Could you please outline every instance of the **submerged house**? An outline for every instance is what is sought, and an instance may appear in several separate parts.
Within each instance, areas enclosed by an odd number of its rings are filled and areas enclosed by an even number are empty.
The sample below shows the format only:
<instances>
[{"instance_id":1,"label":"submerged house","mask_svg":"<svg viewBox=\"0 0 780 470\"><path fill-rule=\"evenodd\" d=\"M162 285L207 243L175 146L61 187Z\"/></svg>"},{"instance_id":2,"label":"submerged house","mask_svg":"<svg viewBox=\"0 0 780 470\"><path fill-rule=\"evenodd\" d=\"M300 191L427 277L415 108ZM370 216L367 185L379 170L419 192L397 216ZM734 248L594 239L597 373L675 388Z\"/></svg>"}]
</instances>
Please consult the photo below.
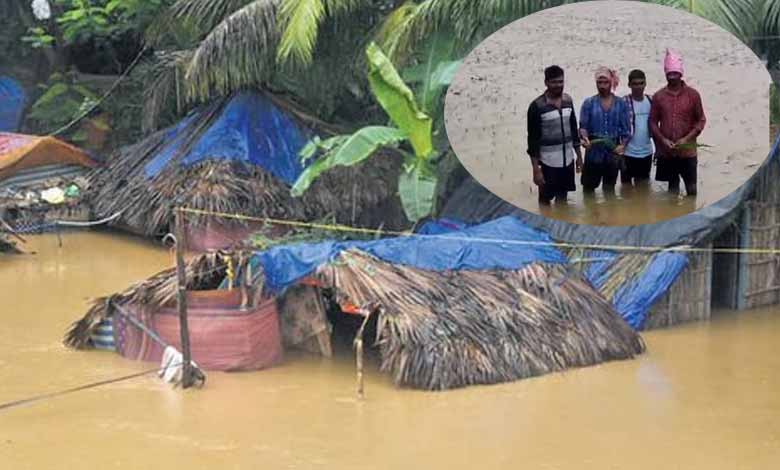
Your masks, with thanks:
<instances>
[{"instance_id":1,"label":"submerged house","mask_svg":"<svg viewBox=\"0 0 780 470\"><path fill-rule=\"evenodd\" d=\"M408 224L395 189L398 174L401 169L401 158L374 158L369 165L338 169L325 173L300 199L290 196L290 187L304 169L298 154L311 137L328 132L323 125L307 117L293 106L270 94L248 91L233 95L195 110L178 124L153 134L137 144L123 148L112 157L105 168L95 171L90 178L92 204L97 219L119 214L113 225L144 236L159 237L173 230L174 211L177 206L200 210L203 214L187 215L188 245L195 250L226 247L243 239L261 224L244 220L233 220L213 214L240 214L248 217L311 221L329 218L337 222L365 227L384 226L389 229L402 229ZM286 229L279 225L273 233L277 235Z\"/></svg>"},{"instance_id":2,"label":"submerged house","mask_svg":"<svg viewBox=\"0 0 780 470\"><path fill-rule=\"evenodd\" d=\"M86 152L63 141L50 136L39 136L9 133L0 133L0 216L18 232L38 232L55 220L87 220L89 215L88 207L80 197L86 185L85 174L99 165Z\"/></svg>"},{"instance_id":3,"label":"submerged house","mask_svg":"<svg viewBox=\"0 0 780 470\"><path fill-rule=\"evenodd\" d=\"M277 364L279 348L298 347L328 355L327 333L335 322L363 323L354 333L375 344L383 372L391 374L396 385L431 390L504 382L614 360L631 358L645 350L643 341L604 297L569 262L563 252L549 245L551 238L512 217L504 217L481 225L445 232L438 223L418 234L381 240L304 243L278 246L259 252L217 252L200 256L187 265L188 292L206 298L234 295L232 300L221 301L222 308L230 308L230 316L212 312L212 318L198 317L192 340L193 359L203 366L218 367L219 344L244 343L245 354L231 363L230 369L262 368ZM159 360L162 351L125 319L128 314L160 332L171 344L178 345L178 331L172 307L175 296L175 272L171 269L107 298L97 300L87 314L70 328L65 343L74 348L104 347L136 359ZM245 331L262 330L253 340L229 323L242 324ZM258 316L253 328L244 323L252 314ZM135 337L128 348L128 335Z\"/></svg>"}]
</instances>

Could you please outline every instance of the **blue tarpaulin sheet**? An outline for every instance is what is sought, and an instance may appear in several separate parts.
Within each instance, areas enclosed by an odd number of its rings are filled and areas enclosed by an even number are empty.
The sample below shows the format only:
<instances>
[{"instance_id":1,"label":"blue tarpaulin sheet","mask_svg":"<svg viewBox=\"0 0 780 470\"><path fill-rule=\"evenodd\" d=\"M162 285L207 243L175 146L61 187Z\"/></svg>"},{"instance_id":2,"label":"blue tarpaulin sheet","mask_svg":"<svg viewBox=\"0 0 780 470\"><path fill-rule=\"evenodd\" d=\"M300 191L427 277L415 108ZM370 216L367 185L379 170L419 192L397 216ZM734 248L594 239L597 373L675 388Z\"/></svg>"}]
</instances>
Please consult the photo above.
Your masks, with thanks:
<instances>
[{"instance_id":1,"label":"blue tarpaulin sheet","mask_svg":"<svg viewBox=\"0 0 780 470\"><path fill-rule=\"evenodd\" d=\"M612 302L616 310L631 327L638 330L642 329L651 308L658 299L666 293L688 265L688 256L679 252L660 252L655 254L644 271L620 287L613 297ZM609 269L620 256L618 252L601 250L588 250L583 256L585 264L584 275L592 285L598 289L602 288L609 278ZM430 234L453 233L467 226L465 222L454 219L441 219L425 223L417 232Z\"/></svg>"},{"instance_id":2,"label":"blue tarpaulin sheet","mask_svg":"<svg viewBox=\"0 0 780 470\"><path fill-rule=\"evenodd\" d=\"M613 297L612 302L615 308L625 321L635 329L642 329L650 309L659 298L664 295L688 265L688 258L685 254L677 252L660 252L655 254L645 270L622 285ZM585 253L589 263L584 272L585 276L597 289L601 289L609 279L609 268L619 257L618 253L608 251L592 250Z\"/></svg>"},{"instance_id":3,"label":"blue tarpaulin sheet","mask_svg":"<svg viewBox=\"0 0 780 470\"><path fill-rule=\"evenodd\" d=\"M452 232L466 228L469 224L453 219L441 219L433 221L429 221L423 224L415 233L422 234L433 235Z\"/></svg>"},{"instance_id":4,"label":"blue tarpaulin sheet","mask_svg":"<svg viewBox=\"0 0 780 470\"><path fill-rule=\"evenodd\" d=\"M175 161L180 165L187 166L209 159L239 161L259 166L288 184L293 184L303 170L298 154L309 139L309 132L266 98L256 93L244 92L234 96L207 129L201 133L188 132L189 128L199 122L201 117L197 111L169 130L168 142L154 159L147 164L145 171L148 178L154 178L168 165Z\"/></svg>"},{"instance_id":5,"label":"blue tarpaulin sheet","mask_svg":"<svg viewBox=\"0 0 780 470\"><path fill-rule=\"evenodd\" d=\"M15 80L9 77L0 76L0 132L18 132L22 117L25 105L25 92L21 85Z\"/></svg>"},{"instance_id":6,"label":"blue tarpaulin sheet","mask_svg":"<svg viewBox=\"0 0 780 470\"><path fill-rule=\"evenodd\" d=\"M655 255L643 273L622 286L614 296L613 303L616 309L631 327L638 330L643 328L648 313L653 304L666 293L679 276L688 265L688 257L682 253L668 252L662 252Z\"/></svg>"},{"instance_id":7,"label":"blue tarpaulin sheet","mask_svg":"<svg viewBox=\"0 0 780 470\"><path fill-rule=\"evenodd\" d=\"M265 275L266 286L271 292L279 293L299 280L311 274L321 265L334 260L344 250L359 249L387 262L435 271L456 270L519 269L530 263L567 263L566 255L547 243L553 242L548 235L530 227L514 217L504 217L483 224L446 234L430 235L414 235L369 241L332 241L316 243L304 243L274 247L254 255L253 264L261 264Z\"/></svg>"}]
</instances>

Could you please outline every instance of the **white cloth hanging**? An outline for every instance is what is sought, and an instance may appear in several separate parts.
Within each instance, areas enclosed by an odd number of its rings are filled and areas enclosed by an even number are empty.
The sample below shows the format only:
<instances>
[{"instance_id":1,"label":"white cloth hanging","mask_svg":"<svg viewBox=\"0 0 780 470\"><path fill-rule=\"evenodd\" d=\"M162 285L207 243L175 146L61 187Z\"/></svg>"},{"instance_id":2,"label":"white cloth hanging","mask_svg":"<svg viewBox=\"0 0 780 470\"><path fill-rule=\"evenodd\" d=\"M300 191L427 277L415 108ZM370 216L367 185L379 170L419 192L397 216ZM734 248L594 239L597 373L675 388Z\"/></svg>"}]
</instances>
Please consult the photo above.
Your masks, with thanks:
<instances>
[{"instance_id":1,"label":"white cloth hanging","mask_svg":"<svg viewBox=\"0 0 780 470\"><path fill-rule=\"evenodd\" d=\"M35 16L39 20L46 20L50 19L51 15L51 9L48 0L32 0L31 7Z\"/></svg>"}]
</instances>

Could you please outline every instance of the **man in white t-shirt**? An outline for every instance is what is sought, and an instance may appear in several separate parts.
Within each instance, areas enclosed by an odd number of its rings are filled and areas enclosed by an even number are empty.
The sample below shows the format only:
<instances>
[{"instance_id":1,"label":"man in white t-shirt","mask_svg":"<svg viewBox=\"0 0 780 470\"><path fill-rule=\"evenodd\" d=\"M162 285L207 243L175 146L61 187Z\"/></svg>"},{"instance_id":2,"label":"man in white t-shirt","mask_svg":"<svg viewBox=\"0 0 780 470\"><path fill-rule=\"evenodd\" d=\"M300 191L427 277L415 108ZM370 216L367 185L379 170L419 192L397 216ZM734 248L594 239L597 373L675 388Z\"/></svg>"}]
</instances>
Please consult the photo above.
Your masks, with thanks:
<instances>
[{"instance_id":1,"label":"man in white t-shirt","mask_svg":"<svg viewBox=\"0 0 780 470\"><path fill-rule=\"evenodd\" d=\"M632 92L623 98L628 106L632 137L625 148L625 165L621 170L621 183L625 185L638 184L650 181L650 175L653 161L654 147L649 127L649 119L652 102L651 98L645 94L646 82L646 76L642 70L633 70L629 73L628 82Z\"/></svg>"}]
</instances>

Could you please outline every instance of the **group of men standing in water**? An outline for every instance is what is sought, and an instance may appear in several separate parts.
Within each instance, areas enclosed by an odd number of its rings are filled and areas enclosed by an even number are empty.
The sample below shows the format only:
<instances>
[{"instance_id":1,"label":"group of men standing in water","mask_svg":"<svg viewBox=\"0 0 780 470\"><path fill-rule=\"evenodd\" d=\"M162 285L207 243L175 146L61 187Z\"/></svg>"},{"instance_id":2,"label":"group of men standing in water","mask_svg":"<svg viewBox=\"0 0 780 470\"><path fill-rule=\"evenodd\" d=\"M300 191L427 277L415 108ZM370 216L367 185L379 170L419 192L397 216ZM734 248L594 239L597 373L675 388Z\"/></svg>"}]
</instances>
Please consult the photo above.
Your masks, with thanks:
<instances>
[{"instance_id":1,"label":"group of men standing in water","mask_svg":"<svg viewBox=\"0 0 780 470\"><path fill-rule=\"evenodd\" d=\"M539 203L548 204L553 200L565 202L568 192L576 191L575 172L581 173L581 184L586 195L592 194L600 185L606 194L613 194L619 176L622 185L635 185L649 182L652 165L656 162L656 181L668 182L668 191L679 192L682 178L687 196L694 196L697 192L697 138L707 124L701 98L697 91L684 82L682 57L667 49L664 65L667 85L651 97L645 94L646 76L642 70L632 70L627 77L631 93L621 98L613 94L619 83L618 73L606 67L599 67L595 73L597 94L586 99L581 106L578 122L572 98L564 92L564 70L555 64L544 70L546 91L532 102L528 109L528 151L533 167L533 181L539 188ZM580 147L585 147L584 159Z\"/></svg>"}]
</instances>

